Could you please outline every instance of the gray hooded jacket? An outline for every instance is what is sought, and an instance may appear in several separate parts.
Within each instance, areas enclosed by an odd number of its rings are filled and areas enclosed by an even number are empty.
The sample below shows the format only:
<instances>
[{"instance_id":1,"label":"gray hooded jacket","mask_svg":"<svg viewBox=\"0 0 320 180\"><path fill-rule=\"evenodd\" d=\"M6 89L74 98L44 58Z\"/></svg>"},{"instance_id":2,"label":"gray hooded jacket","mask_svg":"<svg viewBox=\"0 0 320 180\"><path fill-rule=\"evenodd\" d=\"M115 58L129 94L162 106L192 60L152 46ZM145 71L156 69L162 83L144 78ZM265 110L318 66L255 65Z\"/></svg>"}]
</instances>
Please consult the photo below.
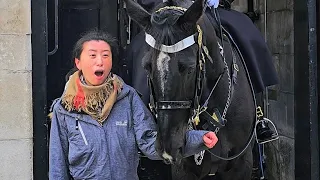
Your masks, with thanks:
<instances>
[{"instance_id":1,"label":"gray hooded jacket","mask_svg":"<svg viewBox=\"0 0 320 180\"><path fill-rule=\"evenodd\" d=\"M161 159L156 152L155 148L156 132L156 125L152 116L134 89L129 86L124 84L123 89L119 95L107 120L101 125L86 114L67 112L61 104L60 98L53 104L53 114L50 134L49 157L49 180L66 180L70 179L81 180L85 179L104 180L138 180L137 170L139 159L138 149L149 158L155 160ZM186 135L186 156L194 154L206 149L203 143L202 136L208 131L188 131Z\"/></svg>"}]
</instances>

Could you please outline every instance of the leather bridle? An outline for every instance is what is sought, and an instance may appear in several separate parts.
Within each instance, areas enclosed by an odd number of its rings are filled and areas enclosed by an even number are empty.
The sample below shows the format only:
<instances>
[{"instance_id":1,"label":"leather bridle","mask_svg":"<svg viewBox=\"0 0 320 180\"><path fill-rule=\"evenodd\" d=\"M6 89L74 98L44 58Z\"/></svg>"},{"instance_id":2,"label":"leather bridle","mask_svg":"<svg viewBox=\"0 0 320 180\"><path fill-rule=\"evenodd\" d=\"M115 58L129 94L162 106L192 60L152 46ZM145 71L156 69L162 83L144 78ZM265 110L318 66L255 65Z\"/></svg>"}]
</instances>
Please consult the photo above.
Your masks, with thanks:
<instances>
[{"instance_id":1,"label":"leather bridle","mask_svg":"<svg viewBox=\"0 0 320 180\"><path fill-rule=\"evenodd\" d=\"M197 25L198 32L186 38L171 46L162 45L158 46L155 46L154 40L152 36L146 33L146 42L152 47L166 53L176 53L182 50L191 46L196 43L194 39L197 38L197 44L199 48L197 53L196 74L196 86L194 94L194 98L189 100L183 101L173 101L175 100L170 101L166 100L167 101L158 101L155 99L155 95L153 83L150 75L147 76L150 93L150 100L149 107L153 114L157 117L158 111L161 110L182 110L189 109L191 113L191 118L195 116L200 107L200 99L202 94L205 72L205 59L203 51L202 36L203 36L202 31L199 25Z\"/></svg>"}]
</instances>

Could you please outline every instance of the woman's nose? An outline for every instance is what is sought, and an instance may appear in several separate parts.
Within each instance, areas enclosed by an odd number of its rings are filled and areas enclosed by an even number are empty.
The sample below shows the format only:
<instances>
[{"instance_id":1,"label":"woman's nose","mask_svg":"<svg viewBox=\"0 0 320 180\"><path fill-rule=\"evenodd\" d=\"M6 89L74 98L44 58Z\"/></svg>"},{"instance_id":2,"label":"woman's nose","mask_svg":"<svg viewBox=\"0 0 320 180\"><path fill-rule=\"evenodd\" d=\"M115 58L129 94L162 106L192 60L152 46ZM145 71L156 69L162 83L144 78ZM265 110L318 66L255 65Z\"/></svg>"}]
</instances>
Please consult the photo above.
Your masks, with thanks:
<instances>
[{"instance_id":1,"label":"woman's nose","mask_svg":"<svg viewBox=\"0 0 320 180\"><path fill-rule=\"evenodd\" d=\"M96 65L101 66L103 65L103 60L101 56L97 56L96 61Z\"/></svg>"}]
</instances>

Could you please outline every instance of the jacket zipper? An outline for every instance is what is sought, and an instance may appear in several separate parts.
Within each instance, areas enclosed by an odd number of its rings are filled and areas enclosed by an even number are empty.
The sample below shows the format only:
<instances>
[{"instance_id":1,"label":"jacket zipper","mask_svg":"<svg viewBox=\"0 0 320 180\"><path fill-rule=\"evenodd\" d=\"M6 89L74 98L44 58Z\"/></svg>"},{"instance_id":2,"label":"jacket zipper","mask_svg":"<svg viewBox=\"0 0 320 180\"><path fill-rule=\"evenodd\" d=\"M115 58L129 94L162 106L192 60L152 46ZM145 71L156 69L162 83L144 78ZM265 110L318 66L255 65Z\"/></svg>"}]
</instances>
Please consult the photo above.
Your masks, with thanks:
<instances>
[{"instance_id":1,"label":"jacket zipper","mask_svg":"<svg viewBox=\"0 0 320 180\"><path fill-rule=\"evenodd\" d=\"M85 145L88 145L88 143L83 131L83 130L79 121L77 119L76 121L76 129L80 129L79 130L84 141Z\"/></svg>"}]
</instances>

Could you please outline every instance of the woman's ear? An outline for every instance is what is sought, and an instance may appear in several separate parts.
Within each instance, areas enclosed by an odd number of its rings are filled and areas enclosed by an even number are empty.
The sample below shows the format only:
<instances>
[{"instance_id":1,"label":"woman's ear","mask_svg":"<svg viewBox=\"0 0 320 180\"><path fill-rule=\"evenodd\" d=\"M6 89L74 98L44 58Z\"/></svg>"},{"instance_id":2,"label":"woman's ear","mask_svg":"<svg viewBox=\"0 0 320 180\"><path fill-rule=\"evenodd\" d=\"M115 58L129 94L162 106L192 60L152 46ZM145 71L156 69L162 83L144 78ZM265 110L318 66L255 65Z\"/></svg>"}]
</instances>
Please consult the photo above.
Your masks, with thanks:
<instances>
[{"instance_id":1,"label":"woman's ear","mask_svg":"<svg viewBox=\"0 0 320 180\"><path fill-rule=\"evenodd\" d=\"M79 59L77 58L75 58L75 64L78 70L81 70L81 63Z\"/></svg>"}]
</instances>

